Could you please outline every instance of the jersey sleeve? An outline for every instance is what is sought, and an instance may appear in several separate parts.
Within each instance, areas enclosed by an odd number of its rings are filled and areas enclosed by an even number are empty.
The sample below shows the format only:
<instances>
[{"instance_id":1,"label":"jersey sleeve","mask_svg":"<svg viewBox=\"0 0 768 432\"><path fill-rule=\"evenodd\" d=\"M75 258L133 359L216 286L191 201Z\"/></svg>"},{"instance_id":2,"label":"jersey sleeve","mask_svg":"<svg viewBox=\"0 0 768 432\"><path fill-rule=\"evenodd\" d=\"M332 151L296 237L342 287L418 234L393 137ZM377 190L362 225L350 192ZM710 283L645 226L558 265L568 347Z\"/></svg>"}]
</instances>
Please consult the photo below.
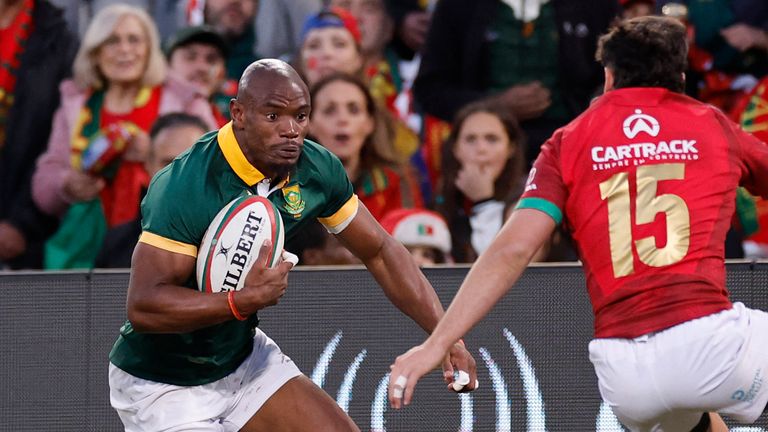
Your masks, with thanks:
<instances>
[{"instance_id":1,"label":"jersey sleeve","mask_svg":"<svg viewBox=\"0 0 768 432\"><path fill-rule=\"evenodd\" d=\"M567 196L567 191L561 171L560 156L561 131L557 131L553 137L543 144L539 155L534 163L527 180L524 192L515 209L535 209L543 212L551 217L557 225L561 223L563 216L563 210Z\"/></svg>"},{"instance_id":2,"label":"jersey sleeve","mask_svg":"<svg viewBox=\"0 0 768 432\"><path fill-rule=\"evenodd\" d=\"M357 213L359 205L358 197L354 194L353 187L341 162L336 156L327 151L322 153L327 170L324 170L323 183L326 187L326 204L323 210L318 217L319 222L324 225L327 230L333 234L337 234L344 230L354 218Z\"/></svg>"},{"instance_id":3,"label":"jersey sleeve","mask_svg":"<svg viewBox=\"0 0 768 432\"><path fill-rule=\"evenodd\" d=\"M768 145L753 135L736 128L735 132L741 151L742 172L741 179L741 185L748 190L754 195L758 195L765 199L768 199Z\"/></svg>"},{"instance_id":4,"label":"jersey sleeve","mask_svg":"<svg viewBox=\"0 0 768 432\"><path fill-rule=\"evenodd\" d=\"M174 253L197 257L197 247L207 226L200 227L199 221L194 217L196 204L187 199L175 199L189 194L180 195L181 191L176 190L179 183L172 179L171 171L167 168L155 176L141 205L142 219L142 234L139 241Z\"/></svg>"}]
</instances>

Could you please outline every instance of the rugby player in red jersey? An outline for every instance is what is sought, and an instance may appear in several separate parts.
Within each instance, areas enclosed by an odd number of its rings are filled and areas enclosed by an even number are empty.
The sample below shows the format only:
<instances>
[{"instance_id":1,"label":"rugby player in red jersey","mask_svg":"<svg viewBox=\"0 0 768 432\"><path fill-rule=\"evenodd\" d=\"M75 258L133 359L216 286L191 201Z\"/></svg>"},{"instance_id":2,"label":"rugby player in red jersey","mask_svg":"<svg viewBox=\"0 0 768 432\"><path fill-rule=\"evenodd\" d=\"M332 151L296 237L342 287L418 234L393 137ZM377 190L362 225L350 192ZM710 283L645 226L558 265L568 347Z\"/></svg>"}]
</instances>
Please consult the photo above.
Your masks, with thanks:
<instances>
[{"instance_id":1,"label":"rugby player in red jersey","mask_svg":"<svg viewBox=\"0 0 768 432\"><path fill-rule=\"evenodd\" d=\"M589 348L602 396L625 426L634 431L727 431L717 411L739 421L752 422L760 416L768 400L768 385L762 385L768 370L768 314L730 302L725 284L724 240L734 210L736 189L740 184L758 196L768 197L768 146L740 129L717 109L682 95L687 48L684 27L670 18L644 17L622 22L599 40L597 58L605 68L605 92L586 112L554 134L545 144L531 172L520 204L493 243L472 268L449 309L431 336L421 345L398 357L392 368L389 397L395 409L410 402L417 380L440 362L446 350L484 316L520 276L532 256L563 219L571 232L580 254L595 315L595 337Z\"/></svg>"}]
</instances>

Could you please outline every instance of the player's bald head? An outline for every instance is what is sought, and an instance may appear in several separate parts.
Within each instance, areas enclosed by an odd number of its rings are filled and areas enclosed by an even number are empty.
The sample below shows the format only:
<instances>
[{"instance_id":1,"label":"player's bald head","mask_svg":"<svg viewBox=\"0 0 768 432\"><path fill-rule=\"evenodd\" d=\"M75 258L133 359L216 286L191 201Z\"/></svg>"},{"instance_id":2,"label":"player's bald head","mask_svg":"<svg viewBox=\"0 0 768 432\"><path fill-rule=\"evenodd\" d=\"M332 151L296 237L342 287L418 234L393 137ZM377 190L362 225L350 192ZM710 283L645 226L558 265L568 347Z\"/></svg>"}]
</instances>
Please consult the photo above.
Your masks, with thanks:
<instances>
[{"instance_id":1,"label":"player's bald head","mask_svg":"<svg viewBox=\"0 0 768 432\"><path fill-rule=\"evenodd\" d=\"M284 179L295 166L301 153L304 138L308 130L308 120L311 109L309 93L305 84L293 68L283 61L271 59L251 63L243 73L239 83L237 97L230 101L230 112L232 120L232 129L239 145L249 162L261 172L273 179Z\"/></svg>"},{"instance_id":2,"label":"player's bald head","mask_svg":"<svg viewBox=\"0 0 768 432\"><path fill-rule=\"evenodd\" d=\"M293 87L301 90L308 95L308 90L305 84L297 72L287 63L283 61L275 59L263 59L252 63L246 68L241 77L238 86L237 99L242 101L249 99L255 95L262 94L268 90L283 86Z\"/></svg>"}]
</instances>

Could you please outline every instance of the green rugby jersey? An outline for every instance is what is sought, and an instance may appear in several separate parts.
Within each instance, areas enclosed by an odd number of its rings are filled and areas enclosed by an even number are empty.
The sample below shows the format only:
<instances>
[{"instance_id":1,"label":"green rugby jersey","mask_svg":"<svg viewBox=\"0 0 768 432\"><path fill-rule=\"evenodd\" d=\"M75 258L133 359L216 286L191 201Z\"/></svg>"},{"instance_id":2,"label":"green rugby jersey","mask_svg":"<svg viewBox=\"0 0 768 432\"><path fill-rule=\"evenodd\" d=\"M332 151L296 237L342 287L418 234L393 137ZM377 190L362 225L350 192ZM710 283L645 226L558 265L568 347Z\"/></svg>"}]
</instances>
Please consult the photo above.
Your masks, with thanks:
<instances>
[{"instance_id":1,"label":"green rugby jersey","mask_svg":"<svg viewBox=\"0 0 768 432\"><path fill-rule=\"evenodd\" d=\"M317 143L305 139L302 153L293 172L281 184L269 185L269 180L248 162L239 147L230 122L217 132L207 133L192 147L154 177L142 205L142 234L140 241L172 252L197 257L197 249L208 226L220 209L237 197L248 193L267 196L281 213L287 240L297 235L305 224L316 218L332 232L341 232L357 214L358 199L340 161L331 153ZM255 315L244 321L230 321L184 334L152 334L135 332L129 321L124 324L110 354L110 361L119 368L135 376L154 381L179 385L200 385L220 379L234 371L251 352L254 332L259 320ZM185 285L191 289L198 289L194 272Z\"/></svg>"}]
</instances>

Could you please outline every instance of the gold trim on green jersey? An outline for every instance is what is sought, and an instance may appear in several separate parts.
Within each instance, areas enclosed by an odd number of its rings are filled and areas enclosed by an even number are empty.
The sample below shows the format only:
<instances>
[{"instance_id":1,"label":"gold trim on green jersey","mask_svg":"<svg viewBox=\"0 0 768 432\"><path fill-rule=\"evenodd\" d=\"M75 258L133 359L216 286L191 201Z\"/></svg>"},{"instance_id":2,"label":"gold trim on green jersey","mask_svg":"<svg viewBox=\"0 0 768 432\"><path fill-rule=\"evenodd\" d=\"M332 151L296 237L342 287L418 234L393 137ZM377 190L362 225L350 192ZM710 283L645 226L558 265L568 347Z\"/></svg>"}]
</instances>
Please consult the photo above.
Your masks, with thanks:
<instances>
[{"instance_id":1,"label":"gold trim on green jersey","mask_svg":"<svg viewBox=\"0 0 768 432\"><path fill-rule=\"evenodd\" d=\"M354 193L347 202L334 214L325 218L318 218L318 221L322 223L328 230L334 233L338 233L345 228L357 212L359 204L358 196Z\"/></svg>"},{"instance_id":2,"label":"gold trim on green jersey","mask_svg":"<svg viewBox=\"0 0 768 432\"><path fill-rule=\"evenodd\" d=\"M139 239L139 242L145 243L170 252L180 254L186 255L197 258L197 248L196 246L169 239L153 233L145 231L143 231Z\"/></svg>"},{"instance_id":3,"label":"gold trim on green jersey","mask_svg":"<svg viewBox=\"0 0 768 432\"><path fill-rule=\"evenodd\" d=\"M250 188L265 179L264 174L250 164L241 149L234 134L231 121L218 130L217 140L224 156L230 166L239 178L243 180ZM276 185L275 189L280 188L289 182L290 176Z\"/></svg>"},{"instance_id":4,"label":"gold trim on green jersey","mask_svg":"<svg viewBox=\"0 0 768 432\"><path fill-rule=\"evenodd\" d=\"M241 149L234 134L231 121L220 128L217 137L218 142L224 156L228 163L234 171L248 186L252 186L258 183L266 177L261 172L250 164Z\"/></svg>"}]
</instances>

